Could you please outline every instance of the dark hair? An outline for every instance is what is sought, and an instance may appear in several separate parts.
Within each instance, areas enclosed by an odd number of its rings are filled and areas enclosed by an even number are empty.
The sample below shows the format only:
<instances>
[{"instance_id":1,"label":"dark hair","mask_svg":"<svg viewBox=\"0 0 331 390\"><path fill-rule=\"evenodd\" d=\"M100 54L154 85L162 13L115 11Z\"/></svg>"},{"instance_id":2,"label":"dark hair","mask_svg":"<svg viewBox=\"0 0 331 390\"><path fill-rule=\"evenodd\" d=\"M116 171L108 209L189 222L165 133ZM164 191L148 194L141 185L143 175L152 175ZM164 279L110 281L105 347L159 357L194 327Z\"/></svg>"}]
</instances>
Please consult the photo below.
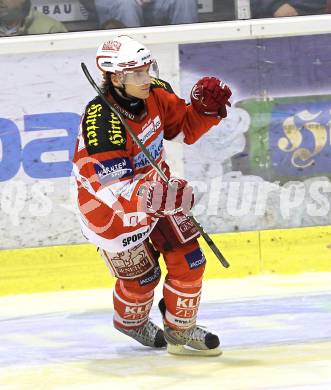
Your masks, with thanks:
<instances>
[{"instance_id":1,"label":"dark hair","mask_svg":"<svg viewBox=\"0 0 331 390\"><path fill-rule=\"evenodd\" d=\"M101 90L107 97L114 89L114 87L111 78L111 74L110 72L106 72L104 73L103 74L103 80L101 86Z\"/></svg>"}]
</instances>

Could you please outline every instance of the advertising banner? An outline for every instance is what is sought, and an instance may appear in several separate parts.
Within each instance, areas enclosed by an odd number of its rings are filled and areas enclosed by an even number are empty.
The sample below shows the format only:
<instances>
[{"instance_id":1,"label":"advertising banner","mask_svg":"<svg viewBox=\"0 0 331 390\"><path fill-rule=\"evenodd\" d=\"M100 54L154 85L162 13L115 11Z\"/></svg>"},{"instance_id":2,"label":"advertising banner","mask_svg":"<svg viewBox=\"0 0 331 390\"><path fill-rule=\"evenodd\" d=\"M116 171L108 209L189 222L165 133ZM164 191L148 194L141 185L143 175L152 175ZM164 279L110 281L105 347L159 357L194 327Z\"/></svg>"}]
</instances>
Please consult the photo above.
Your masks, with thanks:
<instances>
[{"instance_id":1,"label":"advertising banner","mask_svg":"<svg viewBox=\"0 0 331 390\"><path fill-rule=\"evenodd\" d=\"M197 144L183 147L176 145L168 156L177 169L174 173L187 178L195 184L197 196L196 215L208 232L323 225L330 224L331 176L330 154L331 150L331 56L330 35L295 37L179 45L180 74L178 74L177 45L157 45L150 47L159 63L162 78L170 82L178 93L177 79L180 75L181 96L188 100L192 86L201 76L214 75L228 83L233 91L232 104L228 118L204 136ZM96 81L101 81L95 66L95 49L79 49L67 51L51 51L43 53L0 54L1 93L0 100L0 248L11 248L69 244L84 242L76 216L74 183L71 174L71 162L81 114L85 106L95 95L80 69L80 62L85 62Z\"/></svg>"},{"instance_id":2,"label":"advertising banner","mask_svg":"<svg viewBox=\"0 0 331 390\"><path fill-rule=\"evenodd\" d=\"M330 35L321 35L208 43L180 45L181 84L183 95L188 98L192 87L199 78L205 76L216 76L226 82L233 91L228 117L206 135L197 144L184 147L185 175L195 183L199 200L195 212L199 219L210 232L324 225L331 223L331 184L329 179L331 175L331 56Z\"/></svg>"},{"instance_id":3,"label":"advertising banner","mask_svg":"<svg viewBox=\"0 0 331 390\"><path fill-rule=\"evenodd\" d=\"M73 155L81 114L84 107L93 94L80 70L80 62L91 58L89 51L80 50L65 53L57 52L5 55L1 55L0 66L2 91L0 98L1 109L0 116L0 220L1 248L15 248L29 246L52 245L83 241L75 214L74 201L74 191L71 159Z\"/></svg>"},{"instance_id":4,"label":"advertising banner","mask_svg":"<svg viewBox=\"0 0 331 390\"><path fill-rule=\"evenodd\" d=\"M82 235L76 213L76 198L71 159L73 154L81 116L87 103L95 97L96 93L85 78L80 66L82 61L86 64L95 80L100 84L101 76L96 68L95 59L96 49L79 49L67 51L51 51L43 53L0 54L1 93L0 100L0 249L9 248L32 247L68 244L86 242ZM174 74L178 76L178 65L177 46L171 45L151 46L163 71L162 76L177 87Z\"/></svg>"}]
</instances>

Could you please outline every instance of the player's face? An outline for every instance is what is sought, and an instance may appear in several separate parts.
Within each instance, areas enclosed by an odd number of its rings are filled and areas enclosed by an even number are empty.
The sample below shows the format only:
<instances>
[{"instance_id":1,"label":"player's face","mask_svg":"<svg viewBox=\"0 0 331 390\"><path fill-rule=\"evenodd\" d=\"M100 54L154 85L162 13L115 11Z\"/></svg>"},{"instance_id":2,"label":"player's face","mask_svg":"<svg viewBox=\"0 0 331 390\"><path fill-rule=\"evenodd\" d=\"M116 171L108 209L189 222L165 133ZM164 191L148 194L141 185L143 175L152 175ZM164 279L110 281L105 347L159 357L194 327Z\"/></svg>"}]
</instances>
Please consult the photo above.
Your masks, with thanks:
<instances>
[{"instance_id":1,"label":"player's face","mask_svg":"<svg viewBox=\"0 0 331 390\"><path fill-rule=\"evenodd\" d=\"M150 72L150 65L146 65L134 71L126 73L124 77L123 82L125 85L127 94L136 98L143 99L149 98L150 90L151 79Z\"/></svg>"},{"instance_id":2,"label":"player's face","mask_svg":"<svg viewBox=\"0 0 331 390\"><path fill-rule=\"evenodd\" d=\"M126 93L130 96L141 99L146 99L149 97L150 91L150 83L147 84L138 86L137 86L130 84L126 85Z\"/></svg>"}]
</instances>

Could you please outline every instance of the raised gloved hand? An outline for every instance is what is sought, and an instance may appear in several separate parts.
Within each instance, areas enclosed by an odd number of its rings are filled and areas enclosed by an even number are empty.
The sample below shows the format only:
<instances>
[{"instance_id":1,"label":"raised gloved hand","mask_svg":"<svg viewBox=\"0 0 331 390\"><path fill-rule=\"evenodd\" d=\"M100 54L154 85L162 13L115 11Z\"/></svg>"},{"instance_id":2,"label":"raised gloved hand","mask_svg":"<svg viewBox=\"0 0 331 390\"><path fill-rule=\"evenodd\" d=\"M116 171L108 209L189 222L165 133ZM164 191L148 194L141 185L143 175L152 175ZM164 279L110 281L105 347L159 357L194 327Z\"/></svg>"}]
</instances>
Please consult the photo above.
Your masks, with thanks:
<instances>
[{"instance_id":1,"label":"raised gloved hand","mask_svg":"<svg viewBox=\"0 0 331 390\"><path fill-rule=\"evenodd\" d=\"M198 113L214 117L218 117L225 118L227 115L226 105L230 107L231 105L228 99L231 97L232 93L229 87L225 83L214 77L204 77L197 82L192 89L191 94L191 102L193 107Z\"/></svg>"},{"instance_id":2,"label":"raised gloved hand","mask_svg":"<svg viewBox=\"0 0 331 390\"><path fill-rule=\"evenodd\" d=\"M139 211L143 211L148 214L152 214L157 217L163 217L169 215L173 215L179 212L187 213L193 206L194 200L193 188L183 179L171 178L169 184L162 181L147 181L143 184L141 186L138 193L141 196L138 207Z\"/></svg>"}]
</instances>

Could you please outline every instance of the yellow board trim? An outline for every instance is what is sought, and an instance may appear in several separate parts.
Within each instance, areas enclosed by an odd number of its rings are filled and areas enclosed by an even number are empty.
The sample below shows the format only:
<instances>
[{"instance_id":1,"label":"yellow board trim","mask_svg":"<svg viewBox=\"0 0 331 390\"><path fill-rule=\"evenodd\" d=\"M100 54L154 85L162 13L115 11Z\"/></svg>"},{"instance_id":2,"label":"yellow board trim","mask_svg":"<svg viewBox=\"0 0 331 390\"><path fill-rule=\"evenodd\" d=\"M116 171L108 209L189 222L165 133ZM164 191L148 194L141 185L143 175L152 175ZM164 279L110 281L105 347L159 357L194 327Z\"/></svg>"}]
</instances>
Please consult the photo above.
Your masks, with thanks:
<instances>
[{"instance_id":1,"label":"yellow board trim","mask_svg":"<svg viewBox=\"0 0 331 390\"><path fill-rule=\"evenodd\" d=\"M230 263L230 268L224 269L201 238L200 243L207 259L205 278L224 278L245 277L251 275L271 273L290 274L308 272L331 272L331 226L319 227L219 234L210 235ZM93 245L89 244L4 250L0 251L0 295L19 294L42 292L113 287L115 281ZM164 265L161 261L161 267L165 275Z\"/></svg>"}]
</instances>

